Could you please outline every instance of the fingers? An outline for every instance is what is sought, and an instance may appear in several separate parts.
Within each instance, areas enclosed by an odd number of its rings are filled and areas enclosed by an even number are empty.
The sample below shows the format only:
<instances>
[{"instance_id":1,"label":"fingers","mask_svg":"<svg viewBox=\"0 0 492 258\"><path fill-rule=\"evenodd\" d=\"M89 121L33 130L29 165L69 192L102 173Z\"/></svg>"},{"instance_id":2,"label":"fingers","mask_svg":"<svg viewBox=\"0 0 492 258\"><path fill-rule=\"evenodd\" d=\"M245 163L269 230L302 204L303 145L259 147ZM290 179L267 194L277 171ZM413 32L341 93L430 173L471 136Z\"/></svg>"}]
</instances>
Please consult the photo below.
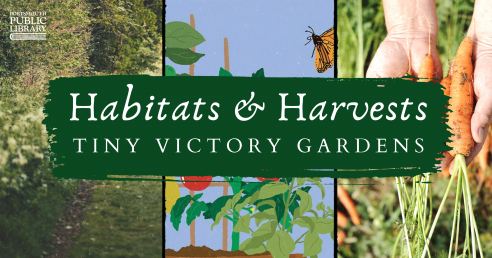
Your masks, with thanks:
<instances>
[{"instance_id":1,"label":"fingers","mask_svg":"<svg viewBox=\"0 0 492 258\"><path fill-rule=\"evenodd\" d=\"M488 132L489 126L492 120L492 69L490 65L492 58L481 58L476 61L474 88L476 89L476 94L478 99L473 116L472 117L471 124L472 136L476 142L483 142Z\"/></svg>"},{"instance_id":2,"label":"fingers","mask_svg":"<svg viewBox=\"0 0 492 258\"><path fill-rule=\"evenodd\" d=\"M441 168L446 168L446 166L449 170L449 174L451 174L453 173L454 165L454 157L453 157L447 152L444 153L445 157L442 161L441 159ZM469 165L473 159L477 156L481 149L483 145L483 141L482 143L476 143L472 152L469 156L465 158L467 166L468 165Z\"/></svg>"}]
</instances>

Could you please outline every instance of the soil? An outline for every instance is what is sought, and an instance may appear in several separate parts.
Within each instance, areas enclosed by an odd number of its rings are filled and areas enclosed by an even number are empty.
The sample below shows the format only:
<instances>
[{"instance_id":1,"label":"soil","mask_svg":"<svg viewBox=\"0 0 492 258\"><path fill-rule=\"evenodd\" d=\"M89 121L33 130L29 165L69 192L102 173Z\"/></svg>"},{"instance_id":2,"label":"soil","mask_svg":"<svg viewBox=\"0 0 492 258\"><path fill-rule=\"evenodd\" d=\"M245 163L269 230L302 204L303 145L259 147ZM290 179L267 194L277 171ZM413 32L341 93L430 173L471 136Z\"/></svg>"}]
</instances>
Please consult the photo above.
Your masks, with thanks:
<instances>
[{"instance_id":1,"label":"soil","mask_svg":"<svg viewBox=\"0 0 492 258\"><path fill-rule=\"evenodd\" d=\"M52 258L67 257L69 250L74 238L80 229L80 220L91 195L93 189L94 183L93 181L85 180L80 180L79 189L72 198L71 202L68 206L64 217L60 218L59 219L58 227L54 231L52 244L54 248L49 255L43 255L43 257Z\"/></svg>"},{"instance_id":2,"label":"soil","mask_svg":"<svg viewBox=\"0 0 492 258\"><path fill-rule=\"evenodd\" d=\"M229 251L217 250L213 250L208 247L204 246L199 247L195 246L188 246L182 248L178 251L170 249L165 249L165 256L170 258L175 257L187 258L198 257L202 258L207 257L221 258L224 257L243 257L270 258L272 257L269 252L267 252L260 254L252 255L248 255L242 251L235 251L233 252ZM294 258L299 258L303 257L302 254L293 254L289 257Z\"/></svg>"}]
</instances>

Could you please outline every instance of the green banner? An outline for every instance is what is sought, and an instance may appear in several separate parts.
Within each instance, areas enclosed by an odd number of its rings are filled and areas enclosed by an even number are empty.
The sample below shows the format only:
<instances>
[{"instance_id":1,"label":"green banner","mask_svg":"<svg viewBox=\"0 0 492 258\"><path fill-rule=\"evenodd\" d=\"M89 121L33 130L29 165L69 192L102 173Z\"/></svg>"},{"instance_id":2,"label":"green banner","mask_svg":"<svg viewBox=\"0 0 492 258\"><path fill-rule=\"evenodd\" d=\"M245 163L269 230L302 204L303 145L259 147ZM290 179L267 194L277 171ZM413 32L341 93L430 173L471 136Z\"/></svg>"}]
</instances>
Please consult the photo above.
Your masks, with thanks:
<instances>
[{"instance_id":1,"label":"green banner","mask_svg":"<svg viewBox=\"0 0 492 258\"><path fill-rule=\"evenodd\" d=\"M54 136L51 146L54 157L54 176L61 178L107 179L107 175L182 175L197 176L210 175L280 177L291 176L338 177L410 176L428 172L436 172L435 166L439 153L450 148L444 145L450 136L443 118L448 98L444 95L440 84L415 82L399 79L342 79L296 78L196 77L119 76L60 78L50 82L49 102L45 106L46 117L44 121L50 134ZM330 172L314 170L327 168L351 170Z\"/></svg>"}]
</instances>

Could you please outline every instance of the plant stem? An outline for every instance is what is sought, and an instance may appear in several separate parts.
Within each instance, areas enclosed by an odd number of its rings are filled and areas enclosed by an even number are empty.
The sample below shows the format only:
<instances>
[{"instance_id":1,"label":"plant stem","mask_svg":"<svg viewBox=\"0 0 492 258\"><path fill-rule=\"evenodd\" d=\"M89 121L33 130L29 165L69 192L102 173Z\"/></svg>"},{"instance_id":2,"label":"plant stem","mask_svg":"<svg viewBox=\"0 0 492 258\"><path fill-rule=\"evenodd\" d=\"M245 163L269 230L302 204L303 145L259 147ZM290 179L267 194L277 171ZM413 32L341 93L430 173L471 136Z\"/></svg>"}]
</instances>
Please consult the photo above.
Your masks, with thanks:
<instances>
[{"instance_id":1,"label":"plant stem","mask_svg":"<svg viewBox=\"0 0 492 258\"><path fill-rule=\"evenodd\" d=\"M468 172L467 172L465 156L461 155L458 157L461 161L461 164L465 179L466 187L465 191L466 190L468 194L469 205L470 209L470 217L472 225L471 224L472 238L472 242L474 251L473 256L475 258L476 256L476 250L474 244L474 240L476 236L477 240L477 244L479 248L480 256L481 257L483 257L483 255L481 247L480 240L474 214L472 207L471 194L469 183Z\"/></svg>"},{"instance_id":2,"label":"plant stem","mask_svg":"<svg viewBox=\"0 0 492 258\"><path fill-rule=\"evenodd\" d=\"M448 185L438 210L436 214L436 218L435 218L432 226L429 233L429 236L424 246L424 250L422 254L421 258L424 258L425 256L425 252L426 252L428 248L429 242L432 237L433 232L439 218L441 212L444 206L444 204L455 177L456 177L457 171L457 166L455 166L453 170L454 173L453 173L451 177Z\"/></svg>"},{"instance_id":3,"label":"plant stem","mask_svg":"<svg viewBox=\"0 0 492 258\"><path fill-rule=\"evenodd\" d=\"M298 244L301 239L303 237L307 234L309 230L307 231L303 234L295 241L294 246L295 244L296 246L297 242Z\"/></svg>"},{"instance_id":4,"label":"plant stem","mask_svg":"<svg viewBox=\"0 0 492 258\"><path fill-rule=\"evenodd\" d=\"M406 238L409 255L410 258L412 257L411 252L410 244L408 236L407 228L405 218L405 214L404 209L402 203L400 189L399 177L395 177L397 186L398 196L400 202L400 206L402 217L403 222L404 226L405 236Z\"/></svg>"},{"instance_id":5,"label":"plant stem","mask_svg":"<svg viewBox=\"0 0 492 258\"><path fill-rule=\"evenodd\" d=\"M453 240L455 231L457 217L457 213L461 207L458 207L458 204L461 197L461 193L460 189L461 183L461 174L462 176L461 172L458 176L458 180L456 193L455 206L453 213L454 213L453 219L451 239L449 247L448 258L451 258L453 244ZM458 219L459 221L459 216Z\"/></svg>"},{"instance_id":6,"label":"plant stem","mask_svg":"<svg viewBox=\"0 0 492 258\"><path fill-rule=\"evenodd\" d=\"M289 206L287 204L291 203L290 202L290 198L292 194L294 184L295 180L293 177L289 187L289 191L287 194L287 199L285 199L285 194L283 195L285 208L284 210L284 214L283 221L282 230L285 230L287 219L288 214L288 210Z\"/></svg>"},{"instance_id":7,"label":"plant stem","mask_svg":"<svg viewBox=\"0 0 492 258\"><path fill-rule=\"evenodd\" d=\"M400 231L398 235L394 245L393 250L392 258L395 258L396 252L397 247L399 242L400 236L401 238L402 231Z\"/></svg>"}]
</instances>

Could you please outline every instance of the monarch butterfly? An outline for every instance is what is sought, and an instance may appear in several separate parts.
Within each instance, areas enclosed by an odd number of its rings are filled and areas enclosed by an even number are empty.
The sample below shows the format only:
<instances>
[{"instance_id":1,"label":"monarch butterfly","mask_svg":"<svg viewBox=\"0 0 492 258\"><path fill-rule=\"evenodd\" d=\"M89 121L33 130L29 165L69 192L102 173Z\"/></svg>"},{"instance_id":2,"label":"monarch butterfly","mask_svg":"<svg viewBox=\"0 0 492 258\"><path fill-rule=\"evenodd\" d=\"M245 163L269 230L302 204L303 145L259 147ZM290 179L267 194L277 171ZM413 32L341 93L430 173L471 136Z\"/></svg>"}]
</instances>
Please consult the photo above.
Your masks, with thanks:
<instances>
[{"instance_id":1,"label":"monarch butterfly","mask_svg":"<svg viewBox=\"0 0 492 258\"><path fill-rule=\"evenodd\" d=\"M316 35L313 29L309 26L308 26L312 31L305 30L309 33L312 33L312 35L307 37L308 41L305 45L309 44L312 40L315 46L313 50L312 57L316 51L315 63L315 67L318 73L323 73L333 66L334 60L334 30L335 29L331 28L320 35Z\"/></svg>"}]
</instances>

